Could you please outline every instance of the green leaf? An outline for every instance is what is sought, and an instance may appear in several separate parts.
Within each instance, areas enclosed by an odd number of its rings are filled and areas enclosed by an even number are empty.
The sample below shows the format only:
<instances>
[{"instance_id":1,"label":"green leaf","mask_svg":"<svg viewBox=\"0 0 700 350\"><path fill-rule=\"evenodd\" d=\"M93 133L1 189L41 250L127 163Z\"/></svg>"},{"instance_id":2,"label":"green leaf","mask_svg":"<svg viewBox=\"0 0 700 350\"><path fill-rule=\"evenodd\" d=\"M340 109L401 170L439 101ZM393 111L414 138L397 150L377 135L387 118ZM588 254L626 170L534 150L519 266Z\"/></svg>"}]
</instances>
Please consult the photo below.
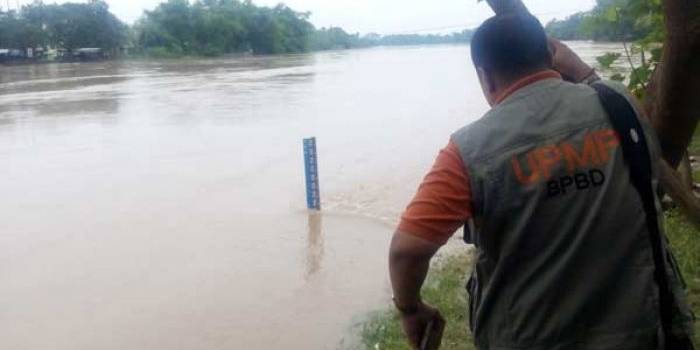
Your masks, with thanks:
<instances>
[{"instance_id":1,"label":"green leaf","mask_svg":"<svg viewBox=\"0 0 700 350\"><path fill-rule=\"evenodd\" d=\"M604 16L607 21L612 22L616 22L618 19L618 14L619 8L615 6L610 6L605 12Z\"/></svg>"},{"instance_id":2,"label":"green leaf","mask_svg":"<svg viewBox=\"0 0 700 350\"><path fill-rule=\"evenodd\" d=\"M648 82L652 72L649 66L642 66L634 69L630 76L630 88L635 89L642 88Z\"/></svg>"},{"instance_id":3,"label":"green leaf","mask_svg":"<svg viewBox=\"0 0 700 350\"><path fill-rule=\"evenodd\" d=\"M611 80L619 82L623 82L626 78L626 77L618 73L617 73L610 77Z\"/></svg>"},{"instance_id":4,"label":"green leaf","mask_svg":"<svg viewBox=\"0 0 700 350\"><path fill-rule=\"evenodd\" d=\"M641 54L641 52L645 50L643 44L632 44L630 48L630 51L632 55L637 55Z\"/></svg>"},{"instance_id":5,"label":"green leaf","mask_svg":"<svg viewBox=\"0 0 700 350\"><path fill-rule=\"evenodd\" d=\"M603 69L609 69L612 65L614 63L621 57L621 53L611 53L609 52L602 56L596 57L596 59L599 63Z\"/></svg>"}]
</instances>

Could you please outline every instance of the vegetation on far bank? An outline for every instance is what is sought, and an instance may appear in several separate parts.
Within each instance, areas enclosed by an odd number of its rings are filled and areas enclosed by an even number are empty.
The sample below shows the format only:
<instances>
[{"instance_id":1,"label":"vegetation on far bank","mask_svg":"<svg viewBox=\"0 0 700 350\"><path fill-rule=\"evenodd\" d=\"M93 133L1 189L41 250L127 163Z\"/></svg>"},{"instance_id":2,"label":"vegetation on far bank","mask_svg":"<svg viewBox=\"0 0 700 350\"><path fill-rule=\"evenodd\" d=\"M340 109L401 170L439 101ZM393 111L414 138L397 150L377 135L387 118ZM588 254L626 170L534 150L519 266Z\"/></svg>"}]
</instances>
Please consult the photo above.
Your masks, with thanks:
<instances>
[{"instance_id":1,"label":"vegetation on far bank","mask_svg":"<svg viewBox=\"0 0 700 350\"><path fill-rule=\"evenodd\" d=\"M256 6L252 0L165 0L152 11L146 11L134 25L129 26L117 19L104 0L90 0L85 3L48 4L41 0L36 0L20 9L0 11L0 49L56 49L70 52L79 48L100 48L108 52L119 52L119 48L129 48L132 54L157 57L212 56L240 53L267 54L298 53L312 51L398 45L460 43L469 43L474 30L469 30L441 35L398 34L390 35L349 33L340 27L315 28L309 20L311 13L298 11L283 4L274 7ZM563 40L632 41L643 39L659 42L659 37L649 38L650 33L661 33L658 29L663 20L660 15L661 0L597 0L597 6L590 11L576 13L564 20L552 20L546 27L549 34Z\"/></svg>"},{"instance_id":2,"label":"vegetation on far bank","mask_svg":"<svg viewBox=\"0 0 700 350\"><path fill-rule=\"evenodd\" d=\"M202 0L191 2L184 0L170 0L159 5L155 10L146 12L145 16L132 28L137 46L150 53L156 50L173 54L203 55L214 56L231 53L250 52L257 54L297 53L322 50L343 49L383 45L422 44L468 42L472 36L470 31L448 35L396 35L384 36L376 34L361 35L349 33L338 27L316 29L309 21L311 14L307 12L298 12L282 4L271 8L255 6L251 1L225 0Z\"/></svg>"},{"instance_id":3,"label":"vegetation on far bank","mask_svg":"<svg viewBox=\"0 0 700 350\"><path fill-rule=\"evenodd\" d=\"M38 1L22 7L21 11L0 11L0 49L34 49L51 47L59 49L70 50L80 48L93 48L114 49L120 47L127 39L127 31L128 27L109 11L109 6L103 1L96 1L92 0L86 4L78 3L48 4Z\"/></svg>"},{"instance_id":4,"label":"vegetation on far bank","mask_svg":"<svg viewBox=\"0 0 700 350\"><path fill-rule=\"evenodd\" d=\"M646 38L653 33L661 33L657 30L663 21L661 0L596 0L596 5L593 10L575 13L563 20L552 20L546 25L547 33L561 40L583 40L606 41L634 41ZM653 38L657 41L662 41L662 37Z\"/></svg>"},{"instance_id":5,"label":"vegetation on far bank","mask_svg":"<svg viewBox=\"0 0 700 350\"><path fill-rule=\"evenodd\" d=\"M90 0L86 3L47 4L42 0L36 0L18 10L0 11L0 49L56 49L70 52L79 48L98 48L115 53L121 48L129 48L133 55L162 57L201 56L216 56L239 53L268 54L297 53L312 51L398 45L460 43L467 43L471 40L473 29L442 35L397 34L391 35L347 33L342 27L316 28L309 21L311 13L298 11L283 4L274 7L256 6L252 0L165 0L152 11L145 11L142 17L132 26L125 25L112 13L104 0ZM657 33L662 20L658 15L661 4L659 0L597 0L597 6L590 11L577 13L564 20L553 20L546 26L549 34L563 40L632 41L648 37L650 33Z\"/></svg>"},{"instance_id":6,"label":"vegetation on far bank","mask_svg":"<svg viewBox=\"0 0 700 350\"><path fill-rule=\"evenodd\" d=\"M390 35L368 34L363 36L348 33L339 27L317 29L309 21L311 14L307 12L299 12L283 4L272 7L258 6L249 0L166 0L151 11L145 11L143 16L132 26L125 25L111 13L106 2L102 0L91 0L86 3L46 4L41 0L37 0L17 10L0 11L0 49L33 49L35 53L50 48L70 52L79 48L98 48L115 53L126 47L135 55L162 57L199 56L216 56L239 53L266 54L300 53L310 51L393 45L457 43L466 43L471 39L472 31L468 30L446 35L420 35L412 34Z\"/></svg>"}]
</instances>

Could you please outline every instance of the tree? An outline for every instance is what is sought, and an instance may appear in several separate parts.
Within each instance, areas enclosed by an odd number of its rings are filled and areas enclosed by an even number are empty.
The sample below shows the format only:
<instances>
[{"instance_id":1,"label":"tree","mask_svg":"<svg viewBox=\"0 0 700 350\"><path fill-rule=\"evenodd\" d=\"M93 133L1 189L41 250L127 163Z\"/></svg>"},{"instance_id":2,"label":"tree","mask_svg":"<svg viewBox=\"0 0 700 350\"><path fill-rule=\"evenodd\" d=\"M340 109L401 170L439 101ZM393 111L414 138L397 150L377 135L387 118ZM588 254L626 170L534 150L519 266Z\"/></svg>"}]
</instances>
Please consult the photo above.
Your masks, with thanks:
<instances>
[{"instance_id":1,"label":"tree","mask_svg":"<svg viewBox=\"0 0 700 350\"><path fill-rule=\"evenodd\" d=\"M48 46L69 50L82 47L90 47L108 49L116 49L123 43L126 38L127 27L110 12L107 4L101 0L91 0L87 4L67 3L60 5L45 5L41 0L35 0L32 4L23 6L19 12L15 11L0 13L0 47L7 47L24 49L29 48L44 48Z\"/></svg>"},{"instance_id":2,"label":"tree","mask_svg":"<svg viewBox=\"0 0 700 350\"><path fill-rule=\"evenodd\" d=\"M55 46L70 51L79 48L89 47L93 48L114 49L118 48L126 39L126 26L109 11L109 6L103 0L91 0L87 4L69 3L58 5L45 5L45 9L47 18L46 27L50 35L50 41Z\"/></svg>"},{"instance_id":3,"label":"tree","mask_svg":"<svg viewBox=\"0 0 700 350\"><path fill-rule=\"evenodd\" d=\"M586 13L580 12L565 18L567 19L561 21L555 20L550 21L546 26L547 33L553 37L562 40L573 40L592 39L592 37L586 34L582 29Z\"/></svg>"},{"instance_id":4,"label":"tree","mask_svg":"<svg viewBox=\"0 0 700 350\"><path fill-rule=\"evenodd\" d=\"M297 12L284 5L279 5L273 8L255 6L251 1L225 0L201 0L191 3L186 0L169 0L146 14L144 18L136 24L136 29L140 43L147 51L157 50L176 55L203 55L216 56L230 53L251 51L257 54L272 54L306 52L310 49L310 38L315 29L308 20L310 14Z\"/></svg>"},{"instance_id":5,"label":"tree","mask_svg":"<svg viewBox=\"0 0 700 350\"><path fill-rule=\"evenodd\" d=\"M24 16L24 12L11 11L6 12L0 12L0 48L10 48L23 49L44 47L47 43L47 37L39 24Z\"/></svg>"},{"instance_id":6,"label":"tree","mask_svg":"<svg viewBox=\"0 0 700 350\"><path fill-rule=\"evenodd\" d=\"M323 28L313 32L311 40L311 48L314 50L326 50L349 49L363 46L358 34L351 35L341 28L337 27L332 27L330 28Z\"/></svg>"},{"instance_id":7,"label":"tree","mask_svg":"<svg viewBox=\"0 0 700 350\"><path fill-rule=\"evenodd\" d=\"M700 86L700 1L665 0L664 4L665 24L665 41L661 58L653 73L650 83L647 88L646 108L649 116L662 141L664 156L673 167L678 166L691 141L700 118L700 100L697 96Z\"/></svg>"},{"instance_id":8,"label":"tree","mask_svg":"<svg viewBox=\"0 0 700 350\"><path fill-rule=\"evenodd\" d=\"M187 52L191 50L190 44L192 44L194 31L192 26L190 6L188 0L169 0L168 2L162 3L153 11L146 12L143 37L145 46L165 47L173 51L182 52Z\"/></svg>"},{"instance_id":9,"label":"tree","mask_svg":"<svg viewBox=\"0 0 700 350\"><path fill-rule=\"evenodd\" d=\"M546 25L548 34L561 40L577 40L614 41L633 41L640 40L652 33L657 33L655 26L662 22L663 19L660 0L598 0L596 5L591 11L579 12L562 20L553 20ZM658 42L664 38L656 38Z\"/></svg>"},{"instance_id":10,"label":"tree","mask_svg":"<svg viewBox=\"0 0 700 350\"><path fill-rule=\"evenodd\" d=\"M192 13L194 32L194 42L196 50L207 56L216 56L232 52L243 51L248 48L245 44L248 33L244 23L243 8L241 3L237 1L227 1L221 2L213 0L200 2L195 4Z\"/></svg>"}]
</instances>

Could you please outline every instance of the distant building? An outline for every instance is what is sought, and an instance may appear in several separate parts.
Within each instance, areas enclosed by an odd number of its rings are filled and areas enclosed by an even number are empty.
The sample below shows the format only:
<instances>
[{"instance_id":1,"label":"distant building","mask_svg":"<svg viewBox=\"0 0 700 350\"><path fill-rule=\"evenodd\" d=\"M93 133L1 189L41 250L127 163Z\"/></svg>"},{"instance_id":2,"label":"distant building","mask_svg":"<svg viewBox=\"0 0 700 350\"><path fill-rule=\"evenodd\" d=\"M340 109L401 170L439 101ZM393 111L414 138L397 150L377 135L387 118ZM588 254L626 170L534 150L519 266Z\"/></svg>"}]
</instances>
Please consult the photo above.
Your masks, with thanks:
<instances>
[{"instance_id":1,"label":"distant building","mask_svg":"<svg viewBox=\"0 0 700 350\"><path fill-rule=\"evenodd\" d=\"M71 51L72 56L73 60L82 61L92 61L103 60L109 58L108 54L104 50L100 48L82 48Z\"/></svg>"},{"instance_id":2,"label":"distant building","mask_svg":"<svg viewBox=\"0 0 700 350\"><path fill-rule=\"evenodd\" d=\"M133 54L135 50L135 47L132 45L123 45L125 46L121 46L118 50L118 55L121 57L127 57Z\"/></svg>"},{"instance_id":3,"label":"distant building","mask_svg":"<svg viewBox=\"0 0 700 350\"><path fill-rule=\"evenodd\" d=\"M22 61L28 59L27 52L26 50L16 49L6 49L0 48L0 63L10 62L17 61Z\"/></svg>"},{"instance_id":4,"label":"distant building","mask_svg":"<svg viewBox=\"0 0 700 350\"><path fill-rule=\"evenodd\" d=\"M42 62L48 62L56 60L66 62L100 61L119 56L120 50L107 51L101 48L80 48L72 50L57 49L51 48L28 48L24 49L4 48L0 48L0 63L18 63L29 62L33 63Z\"/></svg>"},{"instance_id":5,"label":"distant building","mask_svg":"<svg viewBox=\"0 0 700 350\"><path fill-rule=\"evenodd\" d=\"M100 60L108 59L109 55L101 48L80 48L72 50L64 50L60 49L56 51L56 56L60 61L69 62L99 61Z\"/></svg>"},{"instance_id":6,"label":"distant building","mask_svg":"<svg viewBox=\"0 0 700 350\"><path fill-rule=\"evenodd\" d=\"M0 63L19 62L25 62L29 61L34 62L47 59L47 51L43 48L10 49L6 48L0 48Z\"/></svg>"}]
</instances>

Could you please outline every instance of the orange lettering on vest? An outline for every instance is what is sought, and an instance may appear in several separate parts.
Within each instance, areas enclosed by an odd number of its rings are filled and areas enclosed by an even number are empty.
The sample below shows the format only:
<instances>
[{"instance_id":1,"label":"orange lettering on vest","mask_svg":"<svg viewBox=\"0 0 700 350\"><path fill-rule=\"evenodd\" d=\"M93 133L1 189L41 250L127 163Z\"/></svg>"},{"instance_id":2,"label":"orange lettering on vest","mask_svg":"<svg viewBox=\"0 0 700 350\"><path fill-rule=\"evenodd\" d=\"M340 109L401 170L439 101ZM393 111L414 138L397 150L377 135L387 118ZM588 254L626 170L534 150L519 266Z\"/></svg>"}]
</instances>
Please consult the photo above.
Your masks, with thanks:
<instances>
[{"instance_id":1,"label":"orange lettering on vest","mask_svg":"<svg viewBox=\"0 0 700 350\"><path fill-rule=\"evenodd\" d=\"M511 163L515 174L519 182L524 185L529 185L537 182L540 178L541 174L537 164L537 162L532 153L527 154L527 160L530 170L530 175L525 175L523 170L521 166L521 163L517 156L513 156Z\"/></svg>"},{"instance_id":2,"label":"orange lettering on vest","mask_svg":"<svg viewBox=\"0 0 700 350\"><path fill-rule=\"evenodd\" d=\"M569 143L562 143L561 146L566 162L568 171L572 173L580 168L586 168L592 165L599 165L600 161L594 138L591 134L587 134L584 139L583 149L581 154L579 154L575 147Z\"/></svg>"},{"instance_id":3,"label":"orange lettering on vest","mask_svg":"<svg viewBox=\"0 0 700 350\"><path fill-rule=\"evenodd\" d=\"M594 132L593 134L598 150L599 158L602 163L607 163L610 159L610 151L615 149L620 146L620 141L619 137L615 131L611 129L608 129Z\"/></svg>"},{"instance_id":4,"label":"orange lettering on vest","mask_svg":"<svg viewBox=\"0 0 700 350\"><path fill-rule=\"evenodd\" d=\"M542 175L545 179L549 179L551 176L552 168L560 163L562 159L562 154L558 147L553 145L550 145L539 148L534 151L535 156L538 162L539 168Z\"/></svg>"}]
</instances>

